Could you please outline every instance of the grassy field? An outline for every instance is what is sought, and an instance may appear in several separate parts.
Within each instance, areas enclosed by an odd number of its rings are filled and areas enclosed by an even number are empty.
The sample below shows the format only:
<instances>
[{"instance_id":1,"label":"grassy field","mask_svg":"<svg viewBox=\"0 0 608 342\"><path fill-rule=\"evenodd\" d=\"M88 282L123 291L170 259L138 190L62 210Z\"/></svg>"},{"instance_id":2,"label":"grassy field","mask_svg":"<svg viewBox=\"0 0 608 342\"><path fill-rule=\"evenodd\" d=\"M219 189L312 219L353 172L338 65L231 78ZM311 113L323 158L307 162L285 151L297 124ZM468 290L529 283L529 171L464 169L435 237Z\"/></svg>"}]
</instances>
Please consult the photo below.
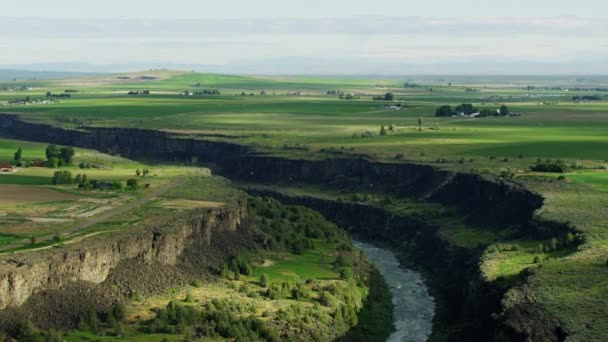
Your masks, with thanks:
<instances>
[{"instance_id":1,"label":"grassy field","mask_svg":"<svg viewBox=\"0 0 608 342\"><path fill-rule=\"evenodd\" d=\"M82 125L143 128L188 133L209 133L221 135L212 138L245 144L265 153L289 157L325 158L338 155L361 154L383 161L425 163L453 170L500 175L513 179L545 197L545 204L535 215L541 220L566 223L574 229L574 244L565 244L566 235L556 233L557 246L553 249L551 238L523 237L516 241L508 240L510 230L490 231L481 227L470 227L451 217L440 233L442 238L459 247L472 248L482 244L486 249L481 266L485 280L502 282L510 286L523 269L533 270L528 283L513 288L509 298L534 298L542 310L564 322L575 340L591 340L608 330L604 303L608 287L604 283L608 253L608 170L608 92L593 88L607 88L608 78L544 77L422 77L371 79L328 77L248 77L168 71L145 72L55 81L9 82L0 84L0 103L23 98L42 99L47 91L60 93L67 89L79 89L71 98L63 98L52 104L10 105L0 107L0 111L19 113L25 120L72 128ZM494 110L504 104L522 116L474 118L434 117L437 106L473 103L477 108ZM187 190L174 191L164 196L170 200L179 198L226 199L232 195L219 184L210 185L199 179ZM108 180L121 180L130 176L138 164L123 160L103 160L104 156L78 150L77 158L111 166L114 170ZM0 162L9 160L20 145L24 150L24 158L44 158L44 145L0 140ZM0 175L0 184L44 185L49 171L31 169L12 175ZM564 174L531 172L528 168L539 160L558 159L576 167ZM267 270L275 276L285 277L281 270L298 268L289 260L278 260ZM429 209L423 204L396 201L391 209L404 212ZM204 89L220 89L221 95L182 96L183 91L197 92ZM356 94L357 100L342 100L326 93L331 90ZM181 170L158 168L158 179L179 175ZM394 93L395 101L373 101L373 96ZM128 96L127 91L149 89L152 95ZM595 101L574 101L573 96L598 95ZM394 128L385 135L379 135L381 126ZM208 188L207 194L196 193L193 188ZM106 174L101 170L90 172L99 178ZM399 111L383 106L401 104ZM403 87L405 81L416 86ZM24 85L28 90L17 90Z\"/></svg>"},{"instance_id":2,"label":"grassy field","mask_svg":"<svg viewBox=\"0 0 608 342\"><path fill-rule=\"evenodd\" d=\"M57 169L42 167L22 167L12 173L0 174L0 253L40 248L59 243L68 243L72 239L82 239L84 235L123 229L127 225L165 217L177 210L186 210L201 207L220 206L235 199L237 192L225 179L211 176L208 169L178 166L148 165L90 150L76 149L73 164ZM52 185L53 174L58 170L69 171L73 178L80 174L86 174L87 178L104 182L119 182L123 189L101 190L81 190L76 183L65 185ZM174 201L173 205L155 199L127 212L93 224L89 222L146 197L181 178L185 179L185 184L160 195L168 201ZM12 151L22 146L24 160L30 156L37 156L32 160L44 160L45 144L0 139L6 161L12 159ZM124 189L128 179L136 179L141 186L136 190ZM136 171L149 170L149 176L137 176ZM81 163L94 165L88 168L80 168ZM61 241L54 241L56 236L61 236ZM88 226L73 230L83 224Z\"/></svg>"},{"instance_id":3,"label":"grassy field","mask_svg":"<svg viewBox=\"0 0 608 342\"><path fill-rule=\"evenodd\" d=\"M184 73L170 73L156 80L125 83L105 78L102 86L95 85L94 79L81 83L73 97L50 105L6 106L7 111L23 113L25 119L63 126L73 126L80 123L102 126L136 127L187 132L219 133L232 136L232 140L278 154L284 153L282 147L299 145L308 149L303 155L311 155L323 148L343 148L354 153L364 153L383 158L392 158L398 153L404 153L404 159L430 163L442 157L455 165L462 158L475 161L454 168L502 168L501 159L518 159L507 164L517 167L526 167L537 158L562 158L602 164L608 157L605 152L608 146L603 134L608 128L608 120L605 114L608 108L608 99L586 103L572 102L572 96L597 94L593 91L539 90L512 85L437 84L405 89L398 81L315 78L260 78ZM513 111L523 113L520 117L496 118L436 118L433 113L440 104L474 103L478 108L496 109L505 102ZM0 92L0 99L9 100L22 93L40 97L48 90L59 92L63 89L44 83L25 92ZM381 108L387 101L372 101L371 96L393 91L396 101L408 107L401 110L388 110ZM179 96L185 90L194 91L208 88L221 90L222 96ZM325 95L327 89L357 93L359 100L339 100L336 95ZM126 90L150 88L152 96L127 96ZM393 134L378 136L381 125L396 127ZM377 135L366 139L351 137L366 130ZM419 116L423 118L422 131L417 130ZM466 92L472 86L481 90L476 92ZM570 81L571 86L586 86ZM12 155L10 147L3 155ZM248 96L237 96L244 91ZM263 89L267 95L259 95Z\"/></svg>"}]
</instances>

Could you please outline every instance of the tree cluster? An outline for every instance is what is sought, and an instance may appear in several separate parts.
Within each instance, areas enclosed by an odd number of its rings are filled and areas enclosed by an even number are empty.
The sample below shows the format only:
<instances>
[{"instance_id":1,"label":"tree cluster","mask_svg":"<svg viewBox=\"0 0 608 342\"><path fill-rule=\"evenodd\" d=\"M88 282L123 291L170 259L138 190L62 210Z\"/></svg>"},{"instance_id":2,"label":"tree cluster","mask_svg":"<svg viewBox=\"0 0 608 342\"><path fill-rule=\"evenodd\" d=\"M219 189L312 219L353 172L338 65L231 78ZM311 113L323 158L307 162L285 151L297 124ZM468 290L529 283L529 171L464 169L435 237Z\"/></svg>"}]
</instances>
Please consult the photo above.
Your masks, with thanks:
<instances>
[{"instance_id":1,"label":"tree cluster","mask_svg":"<svg viewBox=\"0 0 608 342\"><path fill-rule=\"evenodd\" d=\"M71 147L59 147L53 144L47 146L45 153L48 167L56 168L59 167L69 165L72 163L73 157L75 153L74 149Z\"/></svg>"},{"instance_id":2,"label":"tree cluster","mask_svg":"<svg viewBox=\"0 0 608 342\"><path fill-rule=\"evenodd\" d=\"M576 102L577 101L598 101L602 100L602 97L598 95L588 95L580 96L576 95L578 96L573 96L572 100Z\"/></svg>"},{"instance_id":3,"label":"tree cluster","mask_svg":"<svg viewBox=\"0 0 608 342\"><path fill-rule=\"evenodd\" d=\"M68 93L54 94L50 92L47 92L46 95L47 98L70 98L72 94Z\"/></svg>"},{"instance_id":4,"label":"tree cluster","mask_svg":"<svg viewBox=\"0 0 608 342\"><path fill-rule=\"evenodd\" d=\"M259 226L267 236L265 247L270 250L289 251L298 254L315 247L312 239L325 239L331 242L344 242L349 241L342 231L338 229L336 225L327 221L322 215L318 213L299 206L284 206L274 200L252 197L249 202L249 207Z\"/></svg>"},{"instance_id":5,"label":"tree cluster","mask_svg":"<svg viewBox=\"0 0 608 342\"><path fill-rule=\"evenodd\" d=\"M565 162L561 160L555 160L555 161L548 159L543 161L543 160L538 159L534 165L530 166L530 171L545 172L562 173L570 171L571 167Z\"/></svg>"},{"instance_id":6,"label":"tree cluster","mask_svg":"<svg viewBox=\"0 0 608 342\"><path fill-rule=\"evenodd\" d=\"M389 92L384 95L379 96L375 96L371 99L378 101L394 101L395 97L393 93Z\"/></svg>"},{"instance_id":7,"label":"tree cluster","mask_svg":"<svg viewBox=\"0 0 608 342\"><path fill-rule=\"evenodd\" d=\"M472 104L462 104L457 106L453 107L449 105L445 105L438 107L435 113L435 116L440 117L447 117L463 115L470 115L474 113L479 113L478 117L497 116L507 116L511 115L511 111L506 105L502 105L498 110L492 110L486 108L479 110Z\"/></svg>"}]
</instances>

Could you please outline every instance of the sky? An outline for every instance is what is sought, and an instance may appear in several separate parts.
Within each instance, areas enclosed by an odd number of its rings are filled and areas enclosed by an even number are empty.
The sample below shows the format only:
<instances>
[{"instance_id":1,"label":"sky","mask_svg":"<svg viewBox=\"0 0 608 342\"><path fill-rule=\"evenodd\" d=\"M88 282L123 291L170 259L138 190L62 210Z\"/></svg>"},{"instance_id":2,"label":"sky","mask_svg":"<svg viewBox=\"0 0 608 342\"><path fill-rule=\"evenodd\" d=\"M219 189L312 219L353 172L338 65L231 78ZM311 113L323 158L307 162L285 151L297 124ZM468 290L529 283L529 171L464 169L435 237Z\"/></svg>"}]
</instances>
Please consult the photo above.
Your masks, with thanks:
<instances>
[{"instance_id":1,"label":"sky","mask_svg":"<svg viewBox=\"0 0 608 342\"><path fill-rule=\"evenodd\" d=\"M608 2L597 0L509 0L412 1L398 0L371 1L317 0L296 1L260 0L207 1L195 0L164 1L118 0L93 1L71 0L36 1L21 0L4 3L0 15L0 68L88 71L122 71L153 68L175 68L227 73L272 74L608 74Z\"/></svg>"}]
</instances>

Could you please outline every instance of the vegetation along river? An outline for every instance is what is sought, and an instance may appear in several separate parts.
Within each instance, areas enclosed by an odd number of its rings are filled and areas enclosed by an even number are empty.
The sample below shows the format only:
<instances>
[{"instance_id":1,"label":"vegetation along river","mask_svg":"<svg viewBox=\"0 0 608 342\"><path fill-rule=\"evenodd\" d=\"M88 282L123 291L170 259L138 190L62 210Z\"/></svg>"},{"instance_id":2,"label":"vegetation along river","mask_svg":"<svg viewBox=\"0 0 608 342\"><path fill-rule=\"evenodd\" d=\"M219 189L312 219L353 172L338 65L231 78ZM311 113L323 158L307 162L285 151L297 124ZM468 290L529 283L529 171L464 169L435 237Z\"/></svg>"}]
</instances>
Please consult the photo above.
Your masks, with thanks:
<instances>
[{"instance_id":1,"label":"vegetation along river","mask_svg":"<svg viewBox=\"0 0 608 342\"><path fill-rule=\"evenodd\" d=\"M435 304L426 286L420 273L402 267L392 252L374 245L357 241L355 245L364 252L370 261L374 263L391 289L392 299L394 307L394 320L395 332L389 337L388 341L393 342L419 342L426 341L431 333Z\"/></svg>"}]
</instances>

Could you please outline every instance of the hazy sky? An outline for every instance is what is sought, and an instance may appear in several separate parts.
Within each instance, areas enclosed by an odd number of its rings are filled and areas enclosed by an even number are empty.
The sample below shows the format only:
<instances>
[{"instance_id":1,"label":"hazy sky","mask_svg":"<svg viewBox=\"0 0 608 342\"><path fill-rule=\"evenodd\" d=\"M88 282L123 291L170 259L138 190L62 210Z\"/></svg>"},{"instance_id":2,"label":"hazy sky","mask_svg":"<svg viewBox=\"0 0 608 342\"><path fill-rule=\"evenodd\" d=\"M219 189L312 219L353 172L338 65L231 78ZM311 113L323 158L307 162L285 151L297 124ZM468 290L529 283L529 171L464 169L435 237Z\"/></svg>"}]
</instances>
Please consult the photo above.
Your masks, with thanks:
<instances>
[{"instance_id":1,"label":"hazy sky","mask_svg":"<svg viewBox=\"0 0 608 342\"><path fill-rule=\"evenodd\" d=\"M111 0L97 1L75 0L21 0L2 3L3 16L69 18L163 18L167 19L188 18L264 18L299 17L316 18L362 16L366 15L377 16L425 16L434 17L467 16L527 16L531 17L572 16L608 17L608 6L604 0L421 0L390 0L376 1L344 0L305 0L301 1L287 0L212 0L188 0L166 1L138 0Z\"/></svg>"},{"instance_id":2,"label":"hazy sky","mask_svg":"<svg viewBox=\"0 0 608 342\"><path fill-rule=\"evenodd\" d=\"M0 67L14 67L71 70L118 70L166 67L189 68L216 72L282 74L403 74L426 73L463 74L546 74L557 73L580 74L608 74L608 2L597 0L510 0L410 1L398 0L372 1L315 0L295 1L210 1L190 0L166 1L115 0L95 1L73 0L35 1L20 0L3 3L0 18Z\"/></svg>"}]
</instances>

